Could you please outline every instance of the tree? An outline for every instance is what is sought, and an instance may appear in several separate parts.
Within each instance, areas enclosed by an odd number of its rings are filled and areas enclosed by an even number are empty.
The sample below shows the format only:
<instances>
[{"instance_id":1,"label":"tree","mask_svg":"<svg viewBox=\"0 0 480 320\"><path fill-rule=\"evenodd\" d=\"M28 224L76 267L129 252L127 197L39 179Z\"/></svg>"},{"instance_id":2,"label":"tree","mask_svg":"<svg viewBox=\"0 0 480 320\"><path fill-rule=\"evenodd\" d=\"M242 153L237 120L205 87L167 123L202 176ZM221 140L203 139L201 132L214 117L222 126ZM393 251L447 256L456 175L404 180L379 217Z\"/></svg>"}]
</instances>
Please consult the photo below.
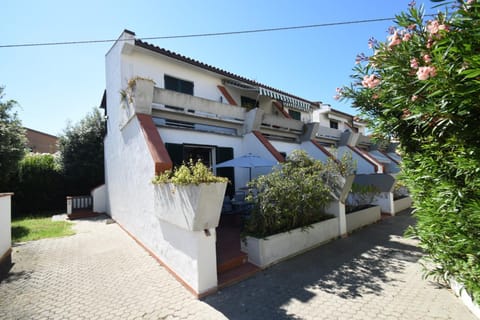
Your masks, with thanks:
<instances>
[{"instance_id":1,"label":"tree","mask_svg":"<svg viewBox=\"0 0 480 320\"><path fill-rule=\"evenodd\" d=\"M61 162L67 186L67 192L71 195L80 195L89 194L92 188L104 183L104 147L103 142L105 130L105 125L103 117L98 109L93 109L93 111L75 125L68 124L66 129L59 139L59 148L61 156Z\"/></svg>"},{"instance_id":2,"label":"tree","mask_svg":"<svg viewBox=\"0 0 480 320\"><path fill-rule=\"evenodd\" d=\"M453 6L446 6L433 17L425 17L423 8L416 8L413 3L407 11L396 16L396 27L391 27L389 40L382 43L370 38L369 44L375 53L371 56L359 55L352 77L356 82L337 91L341 97L351 99L373 126L376 136L392 136L400 142L403 155L403 179L411 191L414 200L417 225L412 231L420 240L421 245L433 263L427 274L448 278L452 276L464 284L475 300L480 301L480 200L480 132L477 127L480 122L480 12L480 3L476 0L453 2Z\"/></svg>"},{"instance_id":3,"label":"tree","mask_svg":"<svg viewBox=\"0 0 480 320\"><path fill-rule=\"evenodd\" d=\"M17 106L17 102L13 100L3 101L4 95L4 87L0 87L0 192L5 191L10 191L10 181L16 171L18 162L21 160L25 153L26 143L25 131L22 126L16 112L13 112L13 108Z\"/></svg>"}]
</instances>

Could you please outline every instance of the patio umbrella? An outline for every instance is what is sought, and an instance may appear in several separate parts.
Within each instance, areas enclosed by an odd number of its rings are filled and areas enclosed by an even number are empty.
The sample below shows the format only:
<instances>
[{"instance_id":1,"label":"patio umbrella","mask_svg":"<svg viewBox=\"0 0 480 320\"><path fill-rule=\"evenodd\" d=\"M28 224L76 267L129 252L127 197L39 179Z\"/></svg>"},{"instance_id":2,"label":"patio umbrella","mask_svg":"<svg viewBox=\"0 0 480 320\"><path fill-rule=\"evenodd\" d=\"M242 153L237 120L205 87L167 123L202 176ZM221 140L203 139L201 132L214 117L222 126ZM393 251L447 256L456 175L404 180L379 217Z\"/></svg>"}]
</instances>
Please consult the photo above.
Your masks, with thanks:
<instances>
[{"instance_id":1,"label":"patio umbrella","mask_svg":"<svg viewBox=\"0 0 480 320\"><path fill-rule=\"evenodd\" d=\"M230 167L234 167L249 168L249 176L251 181L251 169L257 167L269 167L273 166L277 164L277 162L267 159L261 157L250 153L247 154L218 164L217 163L216 168Z\"/></svg>"}]
</instances>

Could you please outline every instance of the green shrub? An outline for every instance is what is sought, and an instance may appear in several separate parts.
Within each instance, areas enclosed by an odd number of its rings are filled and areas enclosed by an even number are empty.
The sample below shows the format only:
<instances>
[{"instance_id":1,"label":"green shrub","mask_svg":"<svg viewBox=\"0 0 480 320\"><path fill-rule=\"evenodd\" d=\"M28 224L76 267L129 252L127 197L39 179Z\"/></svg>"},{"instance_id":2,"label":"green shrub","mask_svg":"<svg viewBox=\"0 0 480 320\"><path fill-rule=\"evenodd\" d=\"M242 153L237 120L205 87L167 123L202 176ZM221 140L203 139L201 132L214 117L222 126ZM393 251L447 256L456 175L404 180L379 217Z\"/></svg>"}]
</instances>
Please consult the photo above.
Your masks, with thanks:
<instances>
[{"instance_id":1,"label":"green shrub","mask_svg":"<svg viewBox=\"0 0 480 320\"><path fill-rule=\"evenodd\" d=\"M64 183L60 167L54 155L50 154L29 153L19 163L16 179L13 201L15 215L33 214L46 210L65 208L65 202Z\"/></svg>"},{"instance_id":2,"label":"green shrub","mask_svg":"<svg viewBox=\"0 0 480 320\"><path fill-rule=\"evenodd\" d=\"M418 237L421 245L432 262L426 265L433 266L427 274L447 279L452 276L464 284L476 301L480 301L480 158L480 133L478 127L480 113L480 1L457 1L453 7L441 11L433 17L425 17L422 9L411 6L409 10L396 16L397 27L391 29L391 35L387 42L370 41L374 53L371 57L361 56L352 76L355 81L352 85L339 90L344 98L350 98L374 127L375 133L380 136L394 136L400 143L403 154L403 180L411 193L414 202L417 225L409 231Z\"/></svg>"},{"instance_id":3,"label":"green shrub","mask_svg":"<svg viewBox=\"0 0 480 320\"><path fill-rule=\"evenodd\" d=\"M185 185L192 184L197 185L201 183L205 183L228 182L228 179L224 177L215 176L209 168L206 167L199 159L195 164L191 158L188 163L176 168L172 171L168 170L155 177L152 181L154 184L171 183L178 185Z\"/></svg>"},{"instance_id":4,"label":"green shrub","mask_svg":"<svg viewBox=\"0 0 480 320\"><path fill-rule=\"evenodd\" d=\"M245 234L260 238L302 227L306 227L315 223L332 217L324 213L325 206L334 199L334 190L340 188L342 172L350 171L344 163L330 160L325 164L308 156L305 151L295 150L280 167L273 170L270 174L261 176L249 183L250 187L257 190L257 197L249 195L248 199L254 203L252 213L245 226Z\"/></svg>"}]
</instances>

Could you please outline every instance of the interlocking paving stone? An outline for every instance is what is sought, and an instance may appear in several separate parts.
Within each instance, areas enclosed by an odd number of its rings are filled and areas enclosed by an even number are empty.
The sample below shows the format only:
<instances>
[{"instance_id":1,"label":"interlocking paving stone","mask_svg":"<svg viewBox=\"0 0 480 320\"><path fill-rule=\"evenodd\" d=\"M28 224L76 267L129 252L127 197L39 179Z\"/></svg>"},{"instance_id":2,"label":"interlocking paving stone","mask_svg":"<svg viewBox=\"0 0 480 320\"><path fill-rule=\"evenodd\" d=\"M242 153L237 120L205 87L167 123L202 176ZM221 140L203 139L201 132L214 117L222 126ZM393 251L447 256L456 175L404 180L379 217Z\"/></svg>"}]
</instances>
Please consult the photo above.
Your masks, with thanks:
<instances>
[{"instance_id":1,"label":"interlocking paving stone","mask_svg":"<svg viewBox=\"0 0 480 320\"><path fill-rule=\"evenodd\" d=\"M7 278L0 283L0 319L233 319L476 319L450 291L428 280L422 280L422 270L418 260L422 256L415 240L401 238L403 231L414 220L405 213L357 231L347 238L337 240L265 270L251 278L201 300L196 299L144 250L140 247L116 224L105 224L106 217L75 221L76 235L57 239L48 239L18 244L13 247L13 266Z\"/></svg>"}]
</instances>

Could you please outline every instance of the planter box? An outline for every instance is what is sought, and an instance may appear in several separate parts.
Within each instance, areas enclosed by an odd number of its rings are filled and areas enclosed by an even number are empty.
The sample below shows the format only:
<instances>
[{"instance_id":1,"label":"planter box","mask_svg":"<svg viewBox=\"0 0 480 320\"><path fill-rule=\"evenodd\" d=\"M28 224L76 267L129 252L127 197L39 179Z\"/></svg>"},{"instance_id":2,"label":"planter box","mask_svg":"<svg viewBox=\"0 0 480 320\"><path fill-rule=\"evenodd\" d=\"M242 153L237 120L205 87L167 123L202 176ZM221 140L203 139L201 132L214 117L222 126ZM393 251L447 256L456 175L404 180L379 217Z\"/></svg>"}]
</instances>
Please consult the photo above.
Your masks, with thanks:
<instances>
[{"instance_id":1,"label":"planter box","mask_svg":"<svg viewBox=\"0 0 480 320\"><path fill-rule=\"evenodd\" d=\"M154 86L155 84L153 80L145 79L136 79L135 82L134 99L134 103L135 113L151 114L153 100Z\"/></svg>"},{"instance_id":2,"label":"planter box","mask_svg":"<svg viewBox=\"0 0 480 320\"><path fill-rule=\"evenodd\" d=\"M394 206L393 210L394 214L395 214L406 209L410 208L412 204L412 200L410 196L395 200L394 201Z\"/></svg>"},{"instance_id":3,"label":"planter box","mask_svg":"<svg viewBox=\"0 0 480 320\"><path fill-rule=\"evenodd\" d=\"M480 319L480 307L472 298L465 289L463 285L463 284L457 282L454 278L450 278L449 281L451 289L454 291L455 295L457 295L463 303L476 317Z\"/></svg>"},{"instance_id":4,"label":"planter box","mask_svg":"<svg viewBox=\"0 0 480 320\"><path fill-rule=\"evenodd\" d=\"M165 184L155 185L155 213L158 218L182 228L191 231L201 231L207 229L216 228L218 225L226 187L226 183L215 183L205 184L197 185L181 185Z\"/></svg>"},{"instance_id":5,"label":"planter box","mask_svg":"<svg viewBox=\"0 0 480 320\"><path fill-rule=\"evenodd\" d=\"M263 268L313 248L339 236L339 218L333 218L312 225L304 231L300 228L286 232L270 236L264 239L261 239L248 236L241 244L241 250L248 254L249 262Z\"/></svg>"},{"instance_id":6,"label":"planter box","mask_svg":"<svg viewBox=\"0 0 480 320\"><path fill-rule=\"evenodd\" d=\"M381 219L381 213L380 206L375 206L368 208L350 213L347 214L346 217L347 232L350 232L354 230L373 223Z\"/></svg>"}]
</instances>

